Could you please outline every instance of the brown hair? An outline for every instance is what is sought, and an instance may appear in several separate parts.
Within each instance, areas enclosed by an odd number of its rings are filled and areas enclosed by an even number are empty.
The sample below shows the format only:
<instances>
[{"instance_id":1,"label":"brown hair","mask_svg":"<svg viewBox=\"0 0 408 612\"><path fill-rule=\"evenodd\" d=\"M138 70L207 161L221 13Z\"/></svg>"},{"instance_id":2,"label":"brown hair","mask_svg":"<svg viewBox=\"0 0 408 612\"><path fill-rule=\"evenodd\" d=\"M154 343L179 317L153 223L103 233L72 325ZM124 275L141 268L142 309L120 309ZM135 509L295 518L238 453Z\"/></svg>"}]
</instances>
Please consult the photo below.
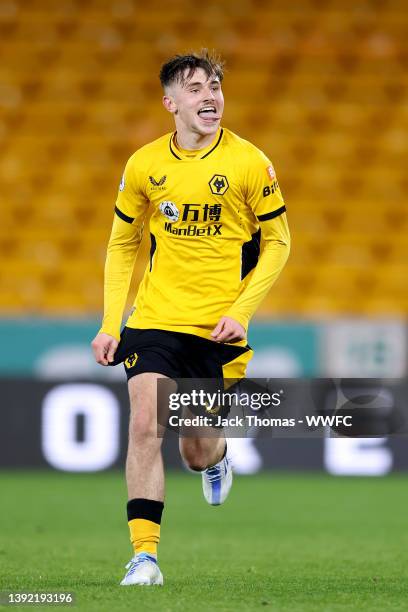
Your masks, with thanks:
<instances>
[{"instance_id":1,"label":"brown hair","mask_svg":"<svg viewBox=\"0 0 408 612\"><path fill-rule=\"evenodd\" d=\"M198 53L194 53L183 55L177 55L172 58L162 65L160 72L160 81L163 88L175 82L183 84L189 80L196 69L201 68L204 70L208 77L214 75L222 82L224 74L224 63L218 55L214 52L210 52L204 48Z\"/></svg>"}]
</instances>

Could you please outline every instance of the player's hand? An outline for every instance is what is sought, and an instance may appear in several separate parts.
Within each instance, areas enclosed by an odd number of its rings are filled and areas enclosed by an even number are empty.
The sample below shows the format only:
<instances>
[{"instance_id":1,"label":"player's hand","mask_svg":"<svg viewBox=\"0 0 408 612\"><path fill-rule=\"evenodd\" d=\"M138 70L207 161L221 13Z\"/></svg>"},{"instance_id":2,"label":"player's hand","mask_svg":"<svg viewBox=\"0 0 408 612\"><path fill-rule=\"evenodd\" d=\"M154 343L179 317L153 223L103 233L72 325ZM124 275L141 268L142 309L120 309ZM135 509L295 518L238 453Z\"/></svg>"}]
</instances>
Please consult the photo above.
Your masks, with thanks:
<instances>
[{"instance_id":1,"label":"player's hand","mask_svg":"<svg viewBox=\"0 0 408 612\"><path fill-rule=\"evenodd\" d=\"M106 366L114 360L114 355L116 351L118 344L118 340L112 336L108 334L102 332L97 334L91 344L93 351L95 359L99 364Z\"/></svg>"},{"instance_id":2,"label":"player's hand","mask_svg":"<svg viewBox=\"0 0 408 612\"><path fill-rule=\"evenodd\" d=\"M229 317L224 316L220 320L215 328L211 334L211 339L218 342L222 343L227 342L233 343L245 339L246 335L246 332L243 326L237 321Z\"/></svg>"}]
</instances>

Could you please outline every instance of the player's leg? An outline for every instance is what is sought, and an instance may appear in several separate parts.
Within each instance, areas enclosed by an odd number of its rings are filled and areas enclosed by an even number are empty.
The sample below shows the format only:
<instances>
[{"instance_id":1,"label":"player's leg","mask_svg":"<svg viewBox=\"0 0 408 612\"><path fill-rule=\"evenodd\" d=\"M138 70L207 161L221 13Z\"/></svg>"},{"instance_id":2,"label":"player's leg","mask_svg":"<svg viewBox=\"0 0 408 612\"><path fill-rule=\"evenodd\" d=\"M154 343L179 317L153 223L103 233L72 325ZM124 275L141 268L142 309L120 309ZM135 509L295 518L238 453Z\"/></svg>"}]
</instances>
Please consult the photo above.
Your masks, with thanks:
<instances>
[{"instance_id":1,"label":"player's leg","mask_svg":"<svg viewBox=\"0 0 408 612\"><path fill-rule=\"evenodd\" d=\"M202 430L197 435L181 436L179 441L180 453L186 465L194 471L201 471L203 492L206 501L212 505L219 505L225 501L231 488L233 479L231 464L227 456L227 446L224 433L221 428L211 428L211 436L206 435ZM240 380L244 378L247 364L252 355L252 350L248 347L238 347L227 345L220 345L200 340L201 346L195 353L200 356L199 362L193 361L190 367L190 375L194 378L199 378L216 381L216 388L221 384L225 390ZM219 383L222 378L224 383Z\"/></svg>"},{"instance_id":2,"label":"player's leg","mask_svg":"<svg viewBox=\"0 0 408 612\"><path fill-rule=\"evenodd\" d=\"M226 442L224 434L222 430L214 430L214 437L179 437L179 446L181 457L188 468L194 471L202 471L218 463L224 457L226 448ZM217 431L220 434L216 435Z\"/></svg>"},{"instance_id":3,"label":"player's leg","mask_svg":"<svg viewBox=\"0 0 408 612\"><path fill-rule=\"evenodd\" d=\"M161 374L141 373L129 379L130 408L129 439L126 467L126 476L128 491L128 500L127 508L130 536L135 555L128 565L128 571L121 584L125 586L136 584L163 584L163 578L157 564L157 547L160 537L160 525L164 502L164 474L161 447L162 438L158 436L157 409L157 379L164 378Z\"/></svg>"},{"instance_id":4,"label":"player's leg","mask_svg":"<svg viewBox=\"0 0 408 612\"><path fill-rule=\"evenodd\" d=\"M163 502L164 498L164 474L161 450L162 438L158 436L157 403L157 379L166 377L160 374L148 373L144 373L133 376L129 381L130 412L129 429L129 439L126 466L126 477L128 492L128 499L142 498L153 499Z\"/></svg>"},{"instance_id":5,"label":"player's leg","mask_svg":"<svg viewBox=\"0 0 408 612\"><path fill-rule=\"evenodd\" d=\"M186 465L192 470L201 472L202 476L202 484L204 497L209 504L214 505L219 505L223 503L227 497L232 485L232 468L227 456L227 446L224 434L222 429L212 430L217 434L213 437L179 437L179 443L180 453Z\"/></svg>"}]
</instances>

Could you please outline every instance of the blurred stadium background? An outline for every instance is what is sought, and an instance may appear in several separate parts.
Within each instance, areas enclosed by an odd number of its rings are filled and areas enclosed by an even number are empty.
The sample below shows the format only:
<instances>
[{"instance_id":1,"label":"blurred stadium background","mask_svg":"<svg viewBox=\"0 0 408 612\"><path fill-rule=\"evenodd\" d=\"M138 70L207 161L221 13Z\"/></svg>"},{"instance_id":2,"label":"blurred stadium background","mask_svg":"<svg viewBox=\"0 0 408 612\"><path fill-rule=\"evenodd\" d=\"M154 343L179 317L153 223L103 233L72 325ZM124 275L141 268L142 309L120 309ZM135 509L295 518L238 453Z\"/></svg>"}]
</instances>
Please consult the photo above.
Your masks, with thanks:
<instances>
[{"instance_id":1,"label":"blurred stadium background","mask_svg":"<svg viewBox=\"0 0 408 612\"><path fill-rule=\"evenodd\" d=\"M127 405L121 368L106 370L95 365L88 345L98 328L102 307L103 264L117 188L126 160L136 148L172 129L171 117L162 109L158 72L161 63L173 54L203 47L216 48L227 61L225 126L257 144L273 159L286 201L293 242L289 264L259 311L249 338L257 353L249 372L252 376L307 377L402 377L406 375L408 297L406 287L408 274L407 237L408 19L404 0L238 0L232 4L212 1L203 4L192 0L58 0L0 0L0 180L1 184L0 265L0 372L3 390L3 419L18 440L26 432L28 414L35 452L4 442L1 453L3 466L51 465L62 469L104 469L124 458L118 443L101 464L80 463L81 449L87 445L75 429L70 464L61 464L47 456L43 421L47 412L45 396L64 382L79 400L71 400L75 418L83 412L91 424L94 405L104 401L97 393L113 393L125 424ZM251 441L253 463L241 466L242 471L253 471L268 464L266 448L263 459ZM95 383L96 400L84 407L84 379ZM146 240L134 274L134 288L142 275L147 255ZM107 407L107 427L118 427L114 417ZM95 452L88 439L88 456ZM299 455L298 468L306 460Z\"/></svg>"},{"instance_id":2,"label":"blurred stadium background","mask_svg":"<svg viewBox=\"0 0 408 612\"><path fill-rule=\"evenodd\" d=\"M287 204L293 244L289 263L252 324L249 340L256 351L249 375L285 378L404 378L407 371L407 240L408 14L405 0L206 0L0 0L0 391L1 589L75 591L84 610L128 610L137 603L145 610L250 610L272 605L274 610L371 612L406 609L407 566L406 489L407 452L404 439L237 439L229 441L237 473L265 472L248 479L238 476L228 503L217 511L203 503L198 480L178 470L170 473L160 560L168 585L159 593L133 593L116 588L128 556L123 467L127 436L128 400L122 368L101 368L93 362L89 344L98 329L102 308L103 265L118 184L127 158L138 147L173 128L171 119L161 106L158 73L161 63L173 54L203 47L216 48L227 60L225 125L262 148L274 162ZM174 439L165 446L167 467L181 468ZM146 240L134 274L133 288L143 273L148 248Z\"/></svg>"}]
</instances>

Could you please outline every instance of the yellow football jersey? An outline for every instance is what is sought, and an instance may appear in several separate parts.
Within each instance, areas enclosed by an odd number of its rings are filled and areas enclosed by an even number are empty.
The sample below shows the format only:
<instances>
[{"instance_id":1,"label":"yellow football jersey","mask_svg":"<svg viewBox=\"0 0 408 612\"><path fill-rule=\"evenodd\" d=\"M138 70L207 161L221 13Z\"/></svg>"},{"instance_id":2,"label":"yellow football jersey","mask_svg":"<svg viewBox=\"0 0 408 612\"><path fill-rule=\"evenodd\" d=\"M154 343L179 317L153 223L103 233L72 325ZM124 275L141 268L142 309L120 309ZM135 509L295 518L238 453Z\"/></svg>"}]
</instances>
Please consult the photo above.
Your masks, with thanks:
<instances>
[{"instance_id":1,"label":"yellow football jersey","mask_svg":"<svg viewBox=\"0 0 408 612\"><path fill-rule=\"evenodd\" d=\"M289 236L283 199L271 161L258 149L226 128L220 128L212 144L200 151L184 151L178 148L175 133L165 135L135 152L127 163L119 189L112 232L108 247L105 275L105 310L102 331L118 338L128 289L148 207L152 207L149 231L151 239L150 258L137 294L133 311L126 323L128 327L170 330L194 334L208 338L223 314L236 319L246 328L250 318L280 272L288 256Z\"/></svg>"}]
</instances>

